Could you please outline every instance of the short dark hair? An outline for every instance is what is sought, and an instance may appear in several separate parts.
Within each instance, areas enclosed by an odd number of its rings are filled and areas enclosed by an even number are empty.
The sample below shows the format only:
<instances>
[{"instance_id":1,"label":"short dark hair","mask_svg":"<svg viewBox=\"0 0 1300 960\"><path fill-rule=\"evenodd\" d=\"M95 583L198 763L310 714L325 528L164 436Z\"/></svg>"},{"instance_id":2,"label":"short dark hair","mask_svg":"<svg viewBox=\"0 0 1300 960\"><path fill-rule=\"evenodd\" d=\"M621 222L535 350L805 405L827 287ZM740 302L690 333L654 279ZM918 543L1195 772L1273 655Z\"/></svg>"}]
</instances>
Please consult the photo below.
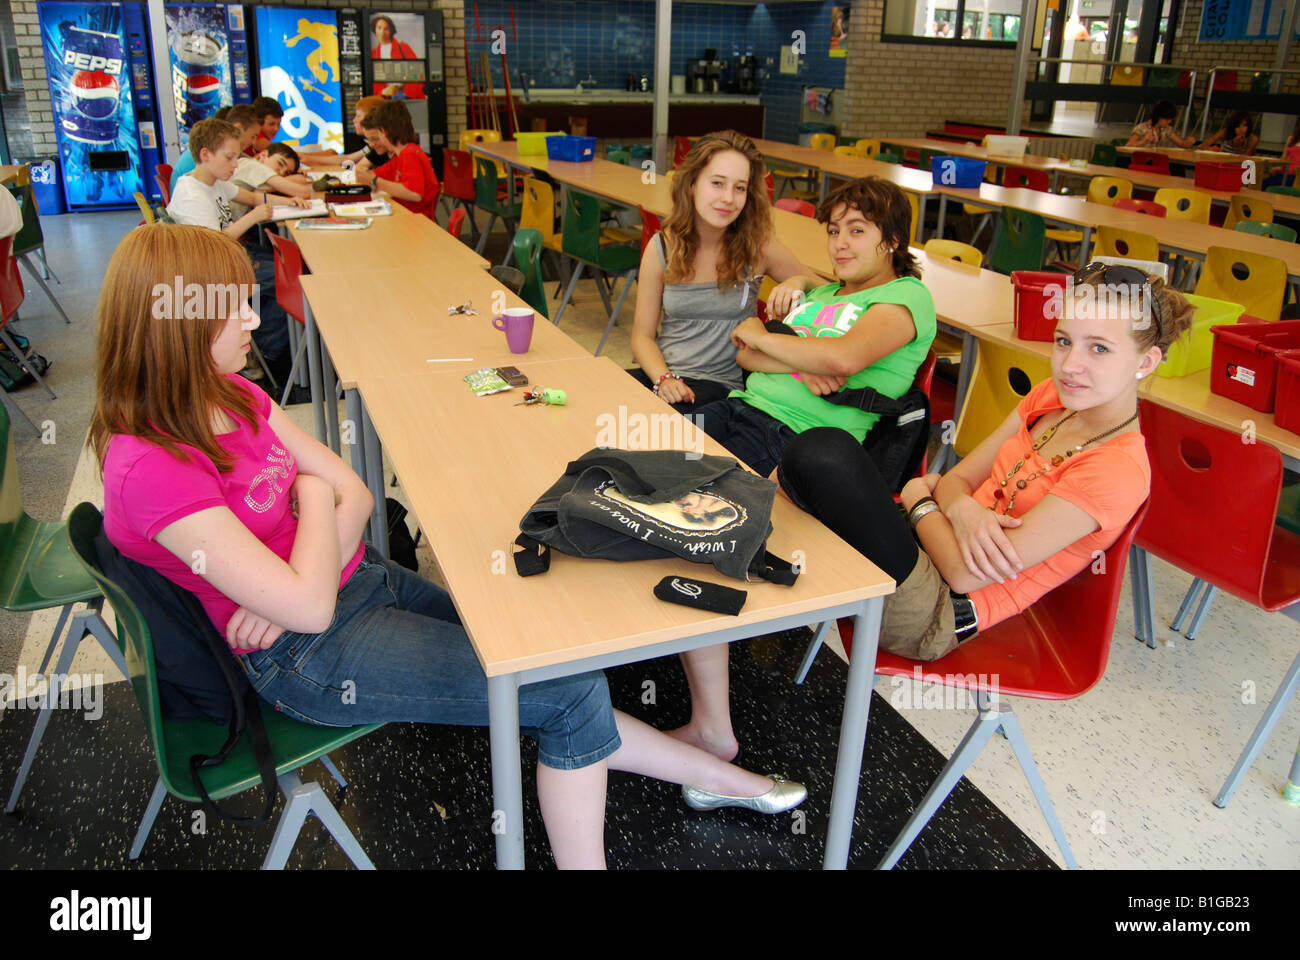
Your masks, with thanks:
<instances>
[{"instance_id":1,"label":"short dark hair","mask_svg":"<svg viewBox=\"0 0 1300 960\"><path fill-rule=\"evenodd\" d=\"M381 20L387 22L389 26L390 34L395 37L397 33L395 25L393 21L389 16L382 14L378 14L371 17L370 26L371 32L374 33L376 25Z\"/></svg>"},{"instance_id":2,"label":"short dark hair","mask_svg":"<svg viewBox=\"0 0 1300 960\"><path fill-rule=\"evenodd\" d=\"M1253 121L1250 114L1244 110L1235 110L1228 115L1224 122L1223 131L1230 136L1235 135L1236 128L1244 121L1247 125L1247 136L1249 137L1253 131Z\"/></svg>"},{"instance_id":3,"label":"short dark hair","mask_svg":"<svg viewBox=\"0 0 1300 960\"><path fill-rule=\"evenodd\" d=\"M389 140L396 144L414 143L417 139L410 115L405 105L399 101L387 101L365 113L361 123L362 129L381 130Z\"/></svg>"},{"instance_id":4,"label":"short dark hair","mask_svg":"<svg viewBox=\"0 0 1300 960\"><path fill-rule=\"evenodd\" d=\"M267 116L275 116L282 119L284 113L283 109L275 98L260 96L253 101L251 105L256 112L259 121L264 121Z\"/></svg>"},{"instance_id":5,"label":"short dark hair","mask_svg":"<svg viewBox=\"0 0 1300 960\"><path fill-rule=\"evenodd\" d=\"M225 120L232 108L232 107L228 105L219 108L213 115L214 119L220 119Z\"/></svg>"},{"instance_id":6,"label":"short dark hair","mask_svg":"<svg viewBox=\"0 0 1300 960\"><path fill-rule=\"evenodd\" d=\"M1164 119L1174 120L1177 114L1177 109L1173 103L1167 100L1163 100L1156 103L1152 109L1151 118L1152 122Z\"/></svg>"},{"instance_id":7,"label":"short dark hair","mask_svg":"<svg viewBox=\"0 0 1300 960\"><path fill-rule=\"evenodd\" d=\"M201 162L201 150L206 148L212 153L228 140L238 141L240 136L238 129L232 124L224 120L210 118L198 122L191 128L188 147L196 162Z\"/></svg>"},{"instance_id":8,"label":"short dark hair","mask_svg":"<svg viewBox=\"0 0 1300 960\"><path fill-rule=\"evenodd\" d=\"M828 225L837 207L843 205L857 210L881 230L883 244L893 248L892 267L897 277L920 277L919 264L909 248L912 215L910 203L903 191L892 182L874 176L870 176L848 182L831 193L817 211L817 220Z\"/></svg>"},{"instance_id":9,"label":"short dark hair","mask_svg":"<svg viewBox=\"0 0 1300 960\"><path fill-rule=\"evenodd\" d=\"M251 104L240 104L229 108L224 118L227 122L237 125L246 132L250 127L259 127L261 123L261 117Z\"/></svg>"},{"instance_id":10,"label":"short dark hair","mask_svg":"<svg viewBox=\"0 0 1300 960\"><path fill-rule=\"evenodd\" d=\"M293 164L293 168L291 172L295 173L299 170L300 164L300 160L296 151L286 143L282 142L273 142L268 145L266 150L269 155L282 155L290 159Z\"/></svg>"}]
</instances>

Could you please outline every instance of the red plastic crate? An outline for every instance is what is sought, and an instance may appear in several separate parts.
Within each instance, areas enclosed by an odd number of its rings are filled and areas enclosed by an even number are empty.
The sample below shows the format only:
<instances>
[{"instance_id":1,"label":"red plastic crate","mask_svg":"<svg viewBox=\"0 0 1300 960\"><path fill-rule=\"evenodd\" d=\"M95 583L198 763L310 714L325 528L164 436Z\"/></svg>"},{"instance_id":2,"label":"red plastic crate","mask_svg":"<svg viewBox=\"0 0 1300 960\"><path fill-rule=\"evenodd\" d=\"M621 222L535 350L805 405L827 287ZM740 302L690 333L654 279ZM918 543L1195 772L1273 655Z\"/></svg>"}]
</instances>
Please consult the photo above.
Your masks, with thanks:
<instances>
[{"instance_id":1,"label":"red plastic crate","mask_svg":"<svg viewBox=\"0 0 1300 960\"><path fill-rule=\"evenodd\" d=\"M1283 351L1300 350L1300 321L1261 322L1244 314L1238 324L1211 327L1214 338L1210 391L1265 413L1273 412L1275 404L1278 369L1277 356Z\"/></svg>"},{"instance_id":2,"label":"red plastic crate","mask_svg":"<svg viewBox=\"0 0 1300 960\"><path fill-rule=\"evenodd\" d=\"M1014 271L1009 275L1014 291L1013 323L1015 335L1022 340L1052 342L1063 303L1067 276L1058 272L1042 271ZM1049 312L1046 306L1054 297L1057 301L1057 308Z\"/></svg>"},{"instance_id":3,"label":"red plastic crate","mask_svg":"<svg viewBox=\"0 0 1300 960\"><path fill-rule=\"evenodd\" d=\"M1241 162L1196 162L1195 167L1195 186L1202 189L1235 192L1242 188L1243 167Z\"/></svg>"},{"instance_id":4,"label":"red plastic crate","mask_svg":"<svg viewBox=\"0 0 1300 960\"><path fill-rule=\"evenodd\" d=\"M1282 352L1277 355L1278 369L1276 393L1275 422L1279 427L1300 435L1300 350Z\"/></svg>"}]
</instances>

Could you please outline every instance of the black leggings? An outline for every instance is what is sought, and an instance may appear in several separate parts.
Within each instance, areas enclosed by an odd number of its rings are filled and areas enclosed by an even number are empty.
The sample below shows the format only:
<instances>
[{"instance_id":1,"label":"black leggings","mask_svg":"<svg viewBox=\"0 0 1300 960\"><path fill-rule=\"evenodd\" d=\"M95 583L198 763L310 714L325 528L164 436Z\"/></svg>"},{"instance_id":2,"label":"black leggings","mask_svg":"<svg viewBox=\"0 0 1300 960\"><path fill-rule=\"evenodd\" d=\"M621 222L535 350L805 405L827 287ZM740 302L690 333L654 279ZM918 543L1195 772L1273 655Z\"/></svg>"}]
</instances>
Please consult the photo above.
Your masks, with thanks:
<instances>
[{"instance_id":1,"label":"black leggings","mask_svg":"<svg viewBox=\"0 0 1300 960\"><path fill-rule=\"evenodd\" d=\"M733 388L714 381L692 378L683 378L683 382L695 393L695 400L670 404L679 414L687 415L712 402L726 398ZM633 368L626 372L648 389L654 389L648 376L641 368Z\"/></svg>"},{"instance_id":2,"label":"black leggings","mask_svg":"<svg viewBox=\"0 0 1300 960\"><path fill-rule=\"evenodd\" d=\"M847 432L837 428L819 427L802 432L788 445L778 469L781 486L796 504L810 513L899 583L907 579L917 562L919 548L906 519L894 501L892 493L864 448Z\"/></svg>"}]
</instances>

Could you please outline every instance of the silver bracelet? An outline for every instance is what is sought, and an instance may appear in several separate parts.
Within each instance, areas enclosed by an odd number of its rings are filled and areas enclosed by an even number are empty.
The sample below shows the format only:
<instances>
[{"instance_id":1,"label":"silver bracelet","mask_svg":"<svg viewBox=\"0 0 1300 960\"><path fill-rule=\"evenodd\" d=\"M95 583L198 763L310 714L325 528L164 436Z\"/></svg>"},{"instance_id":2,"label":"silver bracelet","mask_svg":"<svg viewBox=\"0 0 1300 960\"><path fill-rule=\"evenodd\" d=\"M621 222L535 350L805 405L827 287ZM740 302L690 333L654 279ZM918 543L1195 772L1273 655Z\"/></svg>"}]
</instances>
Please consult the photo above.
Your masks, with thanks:
<instances>
[{"instance_id":1,"label":"silver bracelet","mask_svg":"<svg viewBox=\"0 0 1300 960\"><path fill-rule=\"evenodd\" d=\"M909 513L908 518L909 524L915 530L920 520L932 512L939 511L940 508L936 501L931 498L923 498L919 503L915 505Z\"/></svg>"}]
</instances>

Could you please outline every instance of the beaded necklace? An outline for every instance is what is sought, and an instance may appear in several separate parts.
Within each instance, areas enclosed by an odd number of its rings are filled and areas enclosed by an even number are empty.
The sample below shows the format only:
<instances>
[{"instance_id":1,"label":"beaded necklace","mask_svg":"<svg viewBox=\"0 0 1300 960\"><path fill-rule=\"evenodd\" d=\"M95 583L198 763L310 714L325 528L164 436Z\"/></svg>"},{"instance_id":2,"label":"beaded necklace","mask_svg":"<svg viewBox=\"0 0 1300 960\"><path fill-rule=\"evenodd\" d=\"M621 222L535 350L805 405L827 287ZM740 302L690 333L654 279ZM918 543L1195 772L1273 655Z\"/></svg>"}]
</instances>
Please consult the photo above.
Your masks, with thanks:
<instances>
[{"instance_id":1,"label":"beaded necklace","mask_svg":"<svg viewBox=\"0 0 1300 960\"><path fill-rule=\"evenodd\" d=\"M1004 491L1007 485L1025 464L1027 456L1022 456L1003 480L999 481L999 488L994 491L995 502L1006 499L1003 514L1009 514L1019 491L1025 489L1029 482L1048 473L1051 469L1060 465L1087 446L1117 432L1136 420L1139 414L1136 410L1133 415L1122 423L1088 440L1067 449L1064 454L1053 455L1047 465L1023 478L1015 481L1015 487L1007 499ZM1061 427L1076 415L1078 411L1072 411L1047 429L1040 438L1032 443L1032 450L1036 452L1044 447Z\"/></svg>"}]
</instances>

